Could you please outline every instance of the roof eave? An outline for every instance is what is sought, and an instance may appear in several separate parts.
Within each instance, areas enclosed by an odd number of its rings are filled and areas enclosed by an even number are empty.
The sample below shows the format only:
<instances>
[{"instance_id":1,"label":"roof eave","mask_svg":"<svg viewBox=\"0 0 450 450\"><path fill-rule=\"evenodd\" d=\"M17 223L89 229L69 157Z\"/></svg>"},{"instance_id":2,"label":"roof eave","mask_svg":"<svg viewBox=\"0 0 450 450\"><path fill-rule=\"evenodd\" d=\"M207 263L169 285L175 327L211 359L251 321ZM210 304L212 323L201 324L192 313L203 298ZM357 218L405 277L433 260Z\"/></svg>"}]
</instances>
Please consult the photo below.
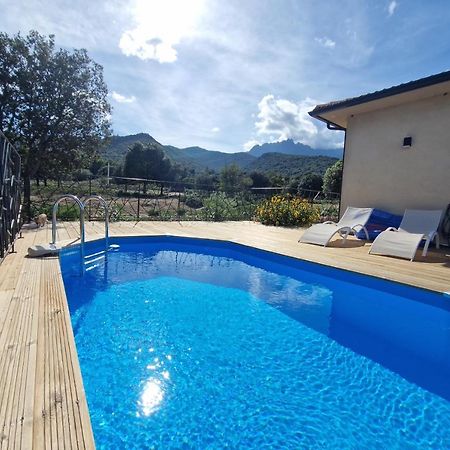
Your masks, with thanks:
<instances>
[{"instance_id":1,"label":"roof eave","mask_svg":"<svg viewBox=\"0 0 450 450\"><path fill-rule=\"evenodd\" d=\"M307 113L310 115L310 116L323 122L326 123L328 129L334 131L346 131L346 128L321 116L317 114L314 114L314 110Z\"/></svg>"},{"instance_id":2,"label":"roof eave","mask_svg":"<svg viewBox=\"0 0 450 450\"><path fill-rule=\"evenodd\" d=\"M441 73L433 75L417 80L412 81L374 92L340 101L325 104L317 105L309 114L313 117L319 118L319 114L324 114L330 112L348 108L359 105L409 92L418 90L450 81L450 71L446 71Z\"/></svg>"}]
</instances>

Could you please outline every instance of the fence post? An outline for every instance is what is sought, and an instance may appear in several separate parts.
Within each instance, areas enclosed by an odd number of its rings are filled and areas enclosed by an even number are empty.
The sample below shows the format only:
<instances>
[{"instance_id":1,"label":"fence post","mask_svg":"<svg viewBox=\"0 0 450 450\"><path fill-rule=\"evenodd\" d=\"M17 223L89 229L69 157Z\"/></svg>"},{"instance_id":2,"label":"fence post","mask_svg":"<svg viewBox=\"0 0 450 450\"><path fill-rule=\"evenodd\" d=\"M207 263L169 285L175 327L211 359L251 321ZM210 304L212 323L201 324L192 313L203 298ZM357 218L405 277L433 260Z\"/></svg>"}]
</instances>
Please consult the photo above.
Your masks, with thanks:
<instances>
[{"instance_id":1,"label":"fence post","mask_svg":"<svg viewBox=\"0 0 450 450\"><path fill-rule=\"evenodd\" d=\"M90 176L89 178L89 196L93 195L92 194L92 180ZM89 223L91 220L91 206L92 208L91 202L89 202L88 219Z\"/></svg>"},{"instance_id":2,"label":"fence post","mask_svg":"<svg viewBox=\"0 0 450 450\"><path fill-rule=\"evenodd\" d=\"M217 221L218 213L218 195L213 196L215 197L215 208L214 217L214 221Z\"/></svg>"},{"instance_id":3,"label":"fence post","mask_svg":"<svg viewBox=\"0 0 450 450\"><path fill-rule=\"evenodd\" d=\"M141 185L139 182L138 187L138 196L137 213L137 221L139 221L140 217L140 195Z\"/></svg>"}]
</instances>

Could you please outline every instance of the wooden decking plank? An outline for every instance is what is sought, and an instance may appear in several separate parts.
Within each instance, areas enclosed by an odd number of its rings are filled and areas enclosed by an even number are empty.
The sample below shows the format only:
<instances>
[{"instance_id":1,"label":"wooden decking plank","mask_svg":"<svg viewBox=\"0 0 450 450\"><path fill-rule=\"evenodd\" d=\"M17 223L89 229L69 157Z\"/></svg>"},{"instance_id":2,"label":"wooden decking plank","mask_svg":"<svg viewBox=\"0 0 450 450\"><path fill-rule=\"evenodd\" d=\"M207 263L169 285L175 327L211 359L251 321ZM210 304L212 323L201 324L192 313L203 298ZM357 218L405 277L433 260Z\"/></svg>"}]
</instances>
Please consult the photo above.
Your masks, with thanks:
<instances>
[{"instance_id":1,"label":"wooden decking plank","mask_svg":"<svg viewBox=\"0 0 450 450\"><path fill-rule=\"evenodd\" d=\"M46 423L50 425L52 442L65 444L65 439L64 419L62 405L67 400L64 398L65 392L65 388L64 383L61 377L61 363L59 356L58 348L65 343L59 342L57 329L57 316L61 311L55 307L55 300L52 286L48 284L49 279L48 275L49 265L49 261L45 261L45 271L44 275L47 292L45 293L46 303L48 310L48 320L45 325L48 329L49 344L48 348L49 354L49 381L48 400L50 415L49 413L50 421Z\"/></svg>"},{"instance_id":2,"label":"wooden decking plank","mask_svg":"<svg viewBox=\"0 0 450 450\"><path fill-rule=\"evenodd\" d=\"M0 414L3 418L2 431L7 447L15 448L16 428L22 426L23 416L23 409L19 407L24 404L25 397L29 395L34 396L33 392L26 392L26 376L29 363L33 367L35 363L30 357L30 348L36 340L32 334L33 326L33 303L37 300L34 291L36 284L36 278L39 273L39 261L29 259L25 262L24 267L18 282L18 287L14 295L16 302L15 311L16 322L11 324L10 331L7 335L7 351L3 353L3 368L2 380L7 386L2 391L2 409Z\"/></svg>"},{"instance_id":3,"label":"wooden decking plank","mask_svg":"<svg viewBox=\"0 0 450 450\"><path fill-rule=\"evenodd\" d=\"M39 261L31 260L26 259L26 263L30 263L29 271L32 282L29 283L31 291L30 296L31 303L29 331L29 339L26 343L27 349L27 359L25 359L23 368L24 378L21 391L18 399L17 418L21 425L16 427L15 443L17 448L32 448L33 424L34 391L35 387L35 377L37 357L37 341L40 281L40 270L41 266ZM34 234L34 243L39 243L45 234L45 230L39 229Z\"/></svg>"},{"instance_id":4,"label":"wooden decking plank","mask_svg":"<svg viewBox=\"0 0 450 450\"><path fill-rule=\"evenodd\" d=\"M68 379L66 393L69 404L68 417L70 416L69 424L71 431L72 441L76 439L77 448L83 449L86 448L86 440L83 432L84 426L82 414L80 408L80 399L77 388L77 382L81 383L81 376L79 366L73 364L74 359L78 363L76 352L74 354L75 348L70 346L70 342L74 340L73 334L67 330L71 330L70 315L67 304L61 284L61 276L59 268L59 262L56 260L49 275L51 275L51 282L54 292L54 298L58 300L58 307L61 308L61 314L58 315L59 324L58 329L61 334L61 340L65 343L61 347L63 351L61 355L64 363L66 379ZM90 421L86 426L90 429ZM81 395L84 397L84 390Z\"/></svg>"},{"instance_id":5,"label":"wooden decking plank","mask_svg":"<svg viewBox=\"0 0 450 450\"><path fill-rule=\"evenodd\" d=\"M56 354L55 360L58 364L59 379L61 400L60 404L61 408L61 414L60 418L63 425L63 431L64 441L67 445L76 444L76 448L80 448L79 444L79 440L76 435L76 431L75 416L78 415L74 411L74 400L72 396L72 387L73 379L67 366L68 365L66 349L68 344L66 335L64 331L64 324L62 319L64 312L61 303L55 275L58 276L58 261L55 259L51 261L48 261L46 275L47 282L48 296L51 306L52 316L52 332L55 336L57 345L55 346Z\"/></svg>"},{"instance_id":6,"label":"wooden decking plank","mask_svg":"<svg viewBox=\"0 0 450 450\"><path fill-rule=\"evenodd\" d=\"M34 379L36 363L37 325L39 301L39 264L30 265L29 269L32 275L27 279L31 281L30 286L30 300L29 319L24 337L23 364L17 376L21 378L20 389L13 400L15 407L13 414L13 419L16 418L15 427L15 435L14 439L15 447L20 448L31 448L32 443L33 423L33 409L32 411L35 384Z\"/></svg>"},{"instance_id":7,"label":"wooden decking plank","mask_svg":"<svg viewBox=\"0 0 450 450\"><path fill-rule=\"evenodd\" d=\"M33 285L27 282L27 270L26 265L28 261L23 258L23 254L17 253L8 256L10 264L13 260L19 260L21 263L19 274L15 271L20 267L11 263L9 266L10 271L14 271L9 279L13 276L16 280L16 285L8 306L7 313L0 335L0 432L1 448L12 448L11 442L15 439L10 435L11 429L15 427L17 418L14 418L13 406L12 403L15 395L22 388L21 379L16 377L22 375L20 370L22 359L26 350L23 346L23 342L27 340L26 331L26 324L29 319L28 308L30 305L30 299L27 294L23 289ZM35 240L35 236L31 234L29 241L31 243Z\"/></svg>"},{"instance_id":8,"label":"wooden decking plank","mask_svg":"<svg viewBox=\"0 0 450 450\"><path fill-rule=\"evenodd\" d=\"M13 294L16 288L18 278L24 263L24 256L28 247L34 243L35 235L30 233L26 233L23 238L18 240L16 246L16 253L7 256L1 267L5 267L6 268L0 271L0 336L1 334L3 325L7 316Z\"/></svg>"},{"instance_id":9,"label":"wooden decking plank","mask_svg":"<svg viewBox=\"0 0 450 450\"><path fill-rule=\"evenodd\" d=\"M53 285L55 287L61 307L64 312L60 317L61 327L65 337L66 347L65 347L67 354L71 358L68 358L70 374L72 380L71 387L74 400L75 416L75 422L80 448L84 448L91 449L95 447L94 444L92 431L84 389L77 355L67 300L65 294L59 261L55 261L54 269L52 272L54 278Z\"/></svg>"}]
</instances>

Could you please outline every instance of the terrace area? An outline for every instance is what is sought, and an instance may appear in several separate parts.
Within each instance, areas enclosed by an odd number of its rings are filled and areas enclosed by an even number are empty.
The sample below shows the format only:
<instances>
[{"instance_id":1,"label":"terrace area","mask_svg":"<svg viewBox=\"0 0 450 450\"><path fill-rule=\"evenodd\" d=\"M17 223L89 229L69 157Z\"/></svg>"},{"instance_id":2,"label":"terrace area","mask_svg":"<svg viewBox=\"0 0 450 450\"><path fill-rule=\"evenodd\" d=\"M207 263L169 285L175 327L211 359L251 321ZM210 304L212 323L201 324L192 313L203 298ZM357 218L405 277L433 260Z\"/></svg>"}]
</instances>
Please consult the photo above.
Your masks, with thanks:
<instances>
[{"instance_id":1,"label":"terrace area","mask_svg":"<svg viewBox=\"0 0 450 450\"><path fill-rule=\"evenodd\" d=\"M59 263L58 257L26 258L27 248L33 244L48 243L51 239L51 226L23 229L23 237L16 242L16 252L8 255L1 265L0 280L0 448L95 448L83 385ZM240 222L187 222L115 222L110 225L110 235L115 236L152 235L171 235L226 240L331 266L375 276L439 292L449 292L450 249L431 250L427 258L418 257L414 262L368 254L369 244L350 238L344 248L336 241L326 248L297 243L302 229L271 227L248 221ZM70 242L79 238L78 222L58 223L58 241ZM88 222L86 226L87 240L102 237L104 231L102 222Z\"/></svg>"}]
</instances>

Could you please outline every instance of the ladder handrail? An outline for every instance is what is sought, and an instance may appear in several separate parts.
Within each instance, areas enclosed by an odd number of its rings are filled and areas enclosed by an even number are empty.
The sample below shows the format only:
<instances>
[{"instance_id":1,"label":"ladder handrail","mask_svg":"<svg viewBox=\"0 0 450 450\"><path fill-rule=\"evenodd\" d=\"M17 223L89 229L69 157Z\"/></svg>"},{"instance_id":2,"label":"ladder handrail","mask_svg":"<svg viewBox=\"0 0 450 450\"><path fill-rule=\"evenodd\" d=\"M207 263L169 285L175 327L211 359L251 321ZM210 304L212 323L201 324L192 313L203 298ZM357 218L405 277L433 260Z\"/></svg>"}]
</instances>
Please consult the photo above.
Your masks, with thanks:
<instances>
[{"instance_id":1,"label":"ladder handrail","mask_svg":"<svg viewBox=\"0 0 450 450\"><path fill-rule=\"evenodd\" d=\"M88 203L93 201L96 200L103 206L105 213L105 246L107 250L109 247L109 211L107 203L101 196L97 195L90 195L84 200L83 207L85 208Z\"/></svg>"},{"instance_id":2,"label":"ladder handrail","mask_svg":"<svg viewBox=\"0 0 450 450\"><path fill-rule=\"evenodd\" d=\"M58 198L55 202L53 207L52 218L52 244L56 244L56 217L59 205L60 202L65 199L70 199L74 201L78 205L80 209L80 243L81 241L80 249L82 261L84 260L84 249L85 237L84 214L84 205L78 197L74 195L70 194L64 194Z\"/></svg>"}]
</instances>

